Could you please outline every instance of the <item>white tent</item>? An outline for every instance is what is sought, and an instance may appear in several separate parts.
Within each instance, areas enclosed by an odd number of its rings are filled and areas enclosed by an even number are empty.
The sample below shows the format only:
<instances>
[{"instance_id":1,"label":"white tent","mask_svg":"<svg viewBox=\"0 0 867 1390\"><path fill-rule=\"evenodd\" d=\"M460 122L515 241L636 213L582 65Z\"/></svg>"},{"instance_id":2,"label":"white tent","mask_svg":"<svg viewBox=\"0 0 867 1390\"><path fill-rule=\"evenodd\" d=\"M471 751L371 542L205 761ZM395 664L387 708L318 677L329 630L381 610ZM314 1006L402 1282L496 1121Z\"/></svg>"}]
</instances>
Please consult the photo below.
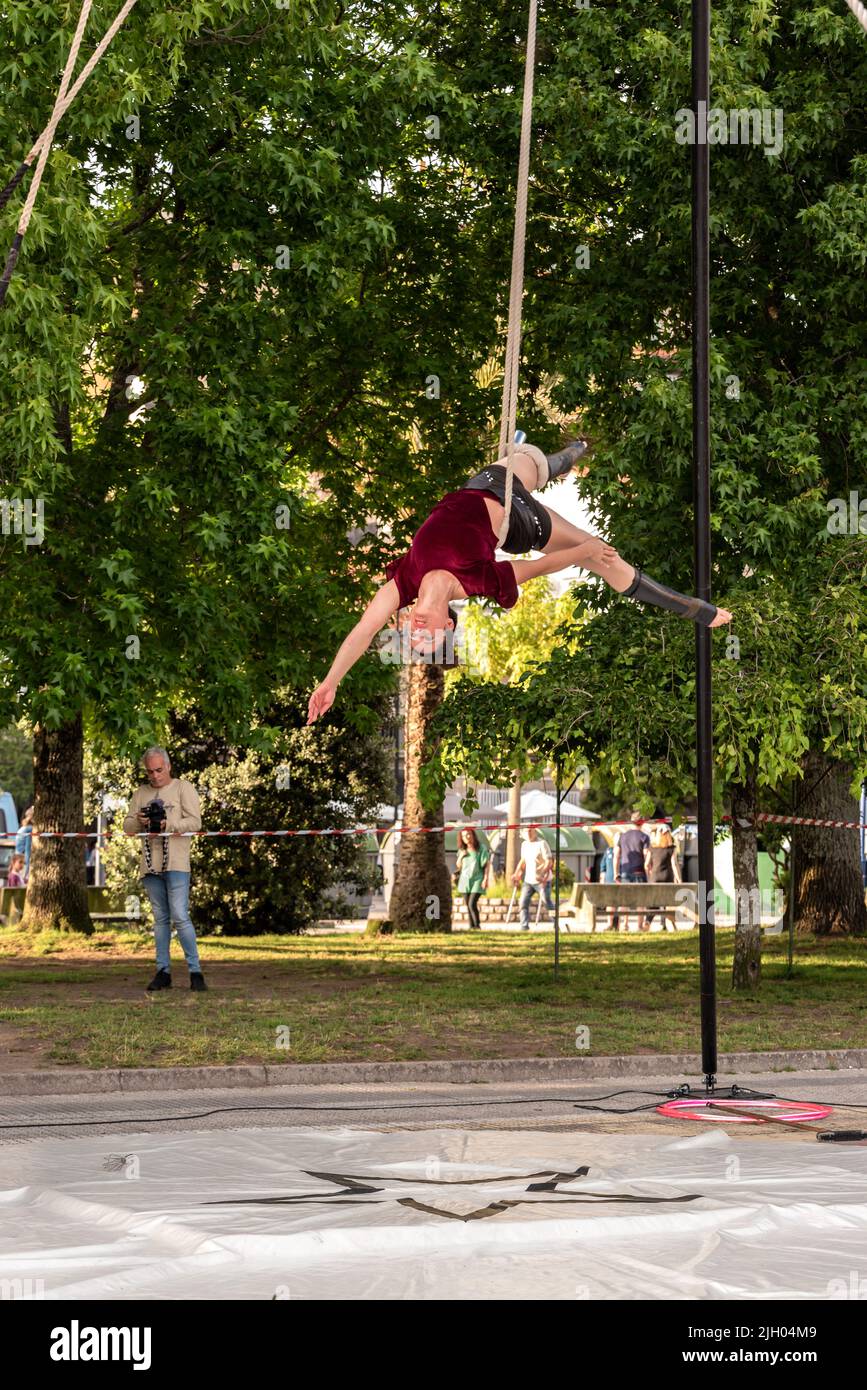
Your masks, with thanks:
<instances>
[{"instance_id":1,"label":"white tent","mask_svg":"<svg viewBox=\"0 0 867 1390\"><path fill-rule=\"evenodd\" d=\"M557 810L556 797L535 789L521 794L521 820L542 819L546 817L555 818ZM598 814L565 801L561 803L561 815L563 819L578 819L599 820ZM497 805L493 809L494 814L509 814L509 801Z\"/></svg>"}]
</instances>

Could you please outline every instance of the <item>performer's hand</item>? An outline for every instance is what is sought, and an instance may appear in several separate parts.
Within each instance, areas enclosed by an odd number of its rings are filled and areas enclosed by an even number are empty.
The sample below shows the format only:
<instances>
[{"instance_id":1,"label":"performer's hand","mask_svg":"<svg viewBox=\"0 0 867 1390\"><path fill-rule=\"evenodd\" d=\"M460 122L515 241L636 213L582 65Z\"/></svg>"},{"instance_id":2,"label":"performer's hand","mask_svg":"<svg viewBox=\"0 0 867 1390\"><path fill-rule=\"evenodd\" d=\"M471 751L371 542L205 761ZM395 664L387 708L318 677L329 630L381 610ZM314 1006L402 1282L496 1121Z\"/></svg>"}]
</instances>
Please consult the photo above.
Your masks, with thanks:
<instances>
[{"instance_id":1,"label":"performer's hand","mask_svg":"<svg viewBox=\"0 0 867 1390\"><path fill-rule=\"evenodd\" d=\"M616 549L600 538L590 537L584 542L572 548L573 559L572 563L582 569L587 563L607 568L615 561L620 558Z\"/></svg>"},{"instance_id":2,"label":"performer's hand","mask_svg":"<svg viewBox=\"0 0 867 1390\"><path fill-rule=\"evenodd\" d=\"M331 678L326 678L317 688L310 697L308 709L308 725L313 723L328 711L333 704L336 694L336 684Z\"/></svg>"},{"instance_id":3,"label":"performer's hand","mask_svg":"<svg viewBox=\"0 0 867 1390\"><path fill-rule=\"evenodd\" d=\"M712 628L728 624L732 621L733 616L729 611L719 607L716 615L709 626Z\"/></svg>"},{"instance_id":4,"label":"performer's hand","mask_svg":"<svg viewBox=\"0 0 867 1390\"><path fill-rule=\"evenodd\" d=\"M601 546L601 550L598 558L601 565L607 567L620 558L617 550L606 542L602 542Z\"/></svg>"}]
</instances>

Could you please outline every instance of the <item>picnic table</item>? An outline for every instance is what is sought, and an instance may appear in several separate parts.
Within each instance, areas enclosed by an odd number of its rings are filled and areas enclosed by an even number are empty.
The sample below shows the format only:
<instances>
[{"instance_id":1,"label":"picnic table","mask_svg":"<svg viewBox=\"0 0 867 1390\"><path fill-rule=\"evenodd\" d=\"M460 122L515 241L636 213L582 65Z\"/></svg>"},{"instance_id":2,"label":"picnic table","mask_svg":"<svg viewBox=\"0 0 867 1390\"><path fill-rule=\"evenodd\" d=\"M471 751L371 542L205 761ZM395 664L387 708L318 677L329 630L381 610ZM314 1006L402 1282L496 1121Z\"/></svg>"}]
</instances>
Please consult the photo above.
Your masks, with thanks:
<instances>
[{"instance_id":1,"label":"picnic table","mask_svg":"<svg viewBox=\"0 0 867 1390\"><path fill-rule=\"evenodd\" d=\"M577 926L596 932L599 913L605 913L610 927L615 918L628 924L628 915L634 912L661 913L672 930L676 929L678 915L689 920L690 926L698 922L697 901L698 885L694 883L575 883L569 900L559 908L565 929L570 930L568 917L572 918Z\"/></svg>"}]
</instances>

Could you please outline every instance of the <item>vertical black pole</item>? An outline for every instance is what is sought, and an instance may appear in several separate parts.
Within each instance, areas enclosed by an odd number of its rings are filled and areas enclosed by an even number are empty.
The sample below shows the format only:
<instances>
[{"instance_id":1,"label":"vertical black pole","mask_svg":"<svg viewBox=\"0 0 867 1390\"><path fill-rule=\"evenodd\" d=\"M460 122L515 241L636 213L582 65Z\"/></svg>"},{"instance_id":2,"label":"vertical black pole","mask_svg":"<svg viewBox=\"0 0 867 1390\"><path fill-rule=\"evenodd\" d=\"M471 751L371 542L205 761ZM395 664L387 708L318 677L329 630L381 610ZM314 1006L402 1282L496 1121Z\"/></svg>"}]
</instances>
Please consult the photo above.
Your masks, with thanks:
<instances>
[{"instance_id":1,"label":"vertical black pole","mask_svg":"<svg viewBox=\"0 0 867 1390\"><path fill-rule=\"evenodd\" d=\"M560 860L561 838L560 826L561 820L561 771L559 761L556 765L556 819L555 842L555 901L554 924L554 981L558 981L559 976L560 938L559 925L560 898Z\"/></svg>"},{"instance_id":2,"label":"vertical black pole","mask_svg":"<svg viewBox=\"0 0 867 1390\"><path fill-rule=\"evenodd\" d=\"M692 378L695 590L698 597L711 600L709 412L709 151L707 140L707 117L710 95L710 0L692 0L692 105L696 120L692 151L692 229L693 369ZM716 987L713 845L714 832L713 799L711 647L709 629L696 625L696 671L698 851L702 1065L707 1088L715 1086L717 1063Z\"/></svg>"},{"instance_id":3,"label":"vertical black pole","mask_svg":"<svg viewBox=\"0 0 867 1390\"><path fill-rule=\"evenodd\" d=\"M788 924L788 947L787 978L791 978L793 974L793 956L795 917L796 863L795 859L796 847L796 828L793 824L790 829ZM792 812L793 816L797 809L797 804Z\"/></svg>"}]
</instances>

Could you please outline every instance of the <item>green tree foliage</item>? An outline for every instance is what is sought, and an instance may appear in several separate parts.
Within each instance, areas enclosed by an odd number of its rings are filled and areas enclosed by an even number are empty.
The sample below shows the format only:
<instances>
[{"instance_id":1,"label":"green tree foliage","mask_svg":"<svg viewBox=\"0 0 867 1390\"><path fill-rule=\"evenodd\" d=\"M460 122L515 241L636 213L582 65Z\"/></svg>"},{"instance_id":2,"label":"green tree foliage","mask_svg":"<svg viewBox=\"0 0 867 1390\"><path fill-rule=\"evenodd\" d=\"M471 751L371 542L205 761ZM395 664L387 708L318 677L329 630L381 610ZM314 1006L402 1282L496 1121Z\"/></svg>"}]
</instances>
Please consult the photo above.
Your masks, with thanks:
<instances>
[{"instance_id":1,"label":"green tree foliage","mask_svg":"<svg viewBox=\"0 0 867 1390\"><path fill-rule=\"evenodd\" d=\"M317 827L346 828L376 821L376 809L390 790L384 747L375 739L360 740L353 729L331 725L320 730L297 728L285 732L267 757L256 751L233 750L225 762L210 763L197 774L189 773L203 798L204 829ZM195 845L191 901L198 929L230 934L297 933L326 912L326 890L339 885L353 886L361 893L374 885L376 862L356 835L242 840L202 839Z\"/></svg>"},{"instance_id":2,"label":"green tree foliage","mask_svg":"<svg viewBox=\"0 0 867 1390\"><path fill-rule=\"evenodd\" d=\"M463 621L470 673L463 675L460 666L446 677L449 689L459 680L478 676L508 684L516 682L536 664L542 664L551 654L557 630L566 617L572 615L574 600L568 593L555 599L550 579L540 576L522 586L519 604L505 612L492 605L472 601L464 610Z\"/></svg>"},{"instance_id":3,"label":"green tree foliage","mask_svg":"<svg viewBox=\"0 0 867 1390\"><path fill-rule=\"evenodd\" d=\"M275 687L309 691L364 601L387 552L369 532L355 549L345 533L372 515L387 520L390 550L408 538L432 501L481 459L478 423L491 404L473 372L490 354L503 278L473 226L480 192L470 163L497 129L495 94L481 134L475 127L474 75L426 52L416 39L417 9L314 3L264 7L255 0L199 0L184 6L141 0L60 130L0 325L0 476L5 497L45 508L42 543L3 536L0 603L17 617L5 634L0 672L0 711L52 733L65 729L63 781L74 782L78 723L105 750L134 750L164 731L170 708L192 695L227 738L268 741L260 719ZM57 52L69 42L76 9L9 0L0 27L0 63L8 96L1 136L10 172L42 126L57 83ZM381 662L360 662L342 691L348 717L367 730L377 723L371 708L391 680ZM45 845L34 863L33 887L54 864L53 918L64 913L61 888L83 874L80 858ZM49 819L79 815L46 786L41 810ZM0 217L0 235L11 240L19 205L15 198ZM501 53L494 66L514 76L515 53Z\"/></svg>"},{"instance_id":4,"label":"green tree foliage","mask_svg":"<svg viewBox=\"0 0 867 1390\"><path fill-rule=\"evenodd\" d=\"M847 11L796 3L780 13L765 3L722 3L713 7L712 102L726 111L759 108L783 115L783 144L777 153L750 143L712 148L711 268L713 529L715 595L735 612L734 637L715 635L715 729L719 811L732 786L749 781L768 792L799 779L809 747L852 767L856 781L867 769L867 630L864 605L867 541L861 533L836 534L827 522L863 478L867 314L865 212L867 42ZM562 23L557 71L543 76L528 255L532 372L556 376L552 397L563 412L580 413L597 446L589 472L580 485L603 530L627 558L680 589L692 586L689 149L675 141L677 111L689 102L689 45L681 8L661 4L634 9L591 6ZM558 648L545 668L513 691L456 689L438 724L446 764L501 777L541 756L596 759L621 787L647 788L644 804L685 793L693 776L692 637L689 627L654 611L642 615L600 587L574 652ZM505 737L493 750L485 728L495 706ZM430 794L438 794L441 773L430 769Z\"/></svg>"},{"instance_id":5,"label":"green tree foliage","mask_svg":"<svg viewBox=\"0 0 867 1390\"><path fill-rule=\"evenodd\" d=\"M508 218L476 165L496 167L513 137L520 52L502 46L503 23L488 16L484 63L469 61L479 35L467 14L444 20L437 7L339 5L328 0L264 8L253 0L175 5L141 0L61 127L0 327L0 471L6 496L44 500L45 540L35 547L5 536L0 599L27 603L4 640L3 699L7 711L54 728L83 708L89 731L131 749L163 727L174 695L188 684L227 731L246 732L276 683L306 687L341 637L386 553L383 541L367 534L354 550L345 532L373 515L389 522L389 551L407 539L434 499L480 462L479 425L497 392L475 380L495 341L508 261ZM9 0L0 29L0 62L8 90L2 142L11 168L36 135L56 85L56 52L69 41L75 8ZM373 699L385 680L381 664L366 662L350 679L360 698ZM14 197L0 221L10 238L19 206Z\"/></svg>"},{"instance_id":6,"label":"green tree foliage","mask_svg":"<svg viewBox=\"0 0 867 1390\"><path fill-rule=\"evenodd\" d=\"M15 801L19 816L33 802L33 775L32 740L24 730L16 725L11 725L0 731L0 790L11 793Z\"/></svg>"},{"instance_id":7,"label":"green tree foliage","mask_svg":"<svg viewBox=\"0 0 867 1390\"><path fill-rule=\"evenodd\" d=\"M475 374L502 342L518 130L523 6L296 3L285 9L245 0L141 1L61 129L0 326L0 477L5 498L44 499L46 536L39 546L2 536L0 604L17 619L4 636L0 712L50 731L83 725L107 747L137 749L165 727L169 708L193 698L225 738L268 746L264 716L274 688L310 689L352 620L387 552L402 545L436 498L478 464L498 391ZM738 615L742 697L752 681L803 694L803 718L777 728L739 708L718 673L729 726L770 770L789 733L842 758L858 736L865 664L862 630L849 627L863 591L862 538L828 534L827 505L859 483L865 379L864 187L867 44L851 14L801 0L778 12L763 0L719 0L713 18L713 100L725 107L782 109L785 141L778 156L748 144L713 149L712 291L715 590ZM640 7L542 8L528 248L521 423L543 445L554 442L546 405L585 420L599 447L584 487L601 523L624 554L681 588L690 586L689 150L675 141L676 112L689 100L689 43L683 7L664 0ZM1 136L10 174L47 117L77 6L7 0L0 26L0 65L7 97ZM550 673L560 699L519 686L505 722L519 757L596 744L580 655L557 648ZM609 689L613 759L649 768L633 719L637 694L622 681ZM370 731L389 675L372 659L359 663L342 692L349 720ZM632 650L624 603L602 594L581 637L595 654ZM775 583L791 597L792 648L770 641ZM805 636L821 585L831 589L814 649ZM388 527L353 546L345 532L374 515ZM820 661L812 695L794 666L806 649ZM648 692L656 660L650 642L650 670L638 644L633 664ZM0 218L8 242L20 205L15 198ZM672 622L654 615L644 630L673 634ZM505 769L508 749L488 749L490 764ZM487 698L462 686L462 702Z\"/></svg>"}]
</instances>

